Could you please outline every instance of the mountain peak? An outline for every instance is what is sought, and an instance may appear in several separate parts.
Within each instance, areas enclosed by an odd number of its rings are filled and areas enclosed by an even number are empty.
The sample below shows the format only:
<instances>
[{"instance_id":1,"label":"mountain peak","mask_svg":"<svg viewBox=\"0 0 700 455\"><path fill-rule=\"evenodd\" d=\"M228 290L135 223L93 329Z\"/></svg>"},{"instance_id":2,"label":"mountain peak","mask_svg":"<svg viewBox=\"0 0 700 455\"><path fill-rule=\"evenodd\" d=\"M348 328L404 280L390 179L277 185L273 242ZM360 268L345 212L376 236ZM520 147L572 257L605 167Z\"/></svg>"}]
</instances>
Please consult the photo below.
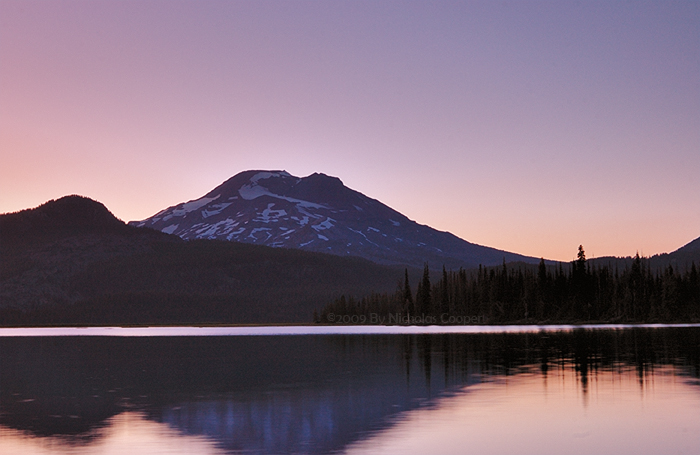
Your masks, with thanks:
<instances>
[{"instance_id":1,"label":"mountain peak","mask_svg":"<svg viewBox=\"0 0 700 455\"><path fill-rule=\"evenodd\" d=\"M61 232L80 232L95 231L104 232L122 229L126 227L124 223L118 219L101 203L86 197L77 195L69 195L55 200L51 200L35 208L8 214L2 216L0 229L4 238L22 239L30 234L53 234Z\"/></svg>"},{"instance_id":2,"label":"mountain peak","mask_svg":"<svg viewBox=\"0 0 700 455\"><path fill-rule=\"evenodd\" d=\"M451 234L420 225L380 202L345 186L339 178L316 172L302 179L282 170L249 170L234 175L201 198L170 207L143 221L129 223L136 226L152 228L187 239L216 239L261 244L276 247L297 248L334 254L359 256L379 263L408 265L422 267L425 262L452 267L500 264L503 260L537 262L537 258L531 258L469 243Z\"/></svg>"}]
</instances>

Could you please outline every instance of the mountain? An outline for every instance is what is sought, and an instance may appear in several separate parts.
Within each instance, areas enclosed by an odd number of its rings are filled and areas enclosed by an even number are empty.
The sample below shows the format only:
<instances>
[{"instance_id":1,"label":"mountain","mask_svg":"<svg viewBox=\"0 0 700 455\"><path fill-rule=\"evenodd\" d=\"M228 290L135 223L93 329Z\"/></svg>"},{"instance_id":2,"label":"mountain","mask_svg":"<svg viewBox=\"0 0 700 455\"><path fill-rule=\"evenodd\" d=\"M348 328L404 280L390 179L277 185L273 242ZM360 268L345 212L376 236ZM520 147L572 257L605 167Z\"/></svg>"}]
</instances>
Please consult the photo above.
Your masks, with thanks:
<instances>
[{"instance_id":1,"label":"mountain","mask_svg":"<svg viewBox=\"0 0 700 455\"><path fill-rule=\"evenodd\" d=\"M700 237L699 237L680 248L671 254L676 253L683 253L700 252Z\"/></svg>"},{"instance_id":2,"label":"mountain","mask_svg":"<svg viewBox=\"0 0 700 455\"><path fill-rule=\"evenodd\" d=\"M698 238L670 253L665 253L652 256L649 260L652 268L656 268L672 266L678 270L683 271L690 268L694 264L700 267L700 238Z\"/></svg>"},{"instance_id":3,"label":"mountain","mask_svg":"<svg viewBox=\"0 0 700 455\"><path fill-rule=\"evenodd\" d=\"M313 252L239 243L207 240L184 241L176 236L128 225L114 217L104 205L86 197L68 196L31 209L0 216L0 325L67 324L240 323L310 322L314 311L342 294L360 296L375 292L393 292L404 270L353 257L341 257ZM412 280L417 280L420 270L412 271Z\"/></svg>"},{"instance_id":4,"label":"mountain","mask_svg":"<svg viewBox=\"0 0 700 455\"><path fill-rule=\"evenodd\" d=\"M436 268L444 265L449 268L472 267L516 261L536 263L538 259L474 244L447 233L419 224L380 202L345 186L338 178L316 173L303 178L295 177L284 171L252 171L240 172L200 198L170 207L142 221L131 221L131 225L150 228L176 235L184 239L214 239L329 253L341 256L359 256L381 264L394 264L421 267L426 261Z\"/></svg>"},{"instance_id":5,"label":"mountain","mask_svg":"<svg viewBox=\"0 0 700 455\"><path fill-rule=\"evenodd\" d=\"M680 272L683 272L690 269L693 264L700 267L700 237L669 253L660 253L644 259L651 271L655 271L664 269L670 266ZM628 268L632 265L634 258L630 256L624 257L613 257L600 257L589 260L589 263L601 266L607 266L621 270Z\"/></svg>"}]
</instances>

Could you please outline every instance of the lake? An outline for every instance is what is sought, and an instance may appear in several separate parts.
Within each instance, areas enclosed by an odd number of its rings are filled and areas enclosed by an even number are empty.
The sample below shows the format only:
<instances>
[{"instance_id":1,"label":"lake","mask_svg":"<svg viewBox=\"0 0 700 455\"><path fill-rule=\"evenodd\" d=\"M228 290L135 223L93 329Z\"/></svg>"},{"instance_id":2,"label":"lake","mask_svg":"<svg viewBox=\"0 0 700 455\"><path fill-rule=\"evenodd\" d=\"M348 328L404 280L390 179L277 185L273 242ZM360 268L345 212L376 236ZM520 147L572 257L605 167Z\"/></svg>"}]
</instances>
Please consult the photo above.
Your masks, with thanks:
<instances>
[{"instance_id":1,"label":"lake","mask_svg":"<svg viewBox=\"0 0 700 455\"><path fill-rule=\"evenodd\" d=\"M579 454L635 454L700 453L700 326L594 327L555 327L390 327L156 328L54 329L0 329L0 454L258 454L276 453L413 454Z\"/></svg>"}]
</instances>

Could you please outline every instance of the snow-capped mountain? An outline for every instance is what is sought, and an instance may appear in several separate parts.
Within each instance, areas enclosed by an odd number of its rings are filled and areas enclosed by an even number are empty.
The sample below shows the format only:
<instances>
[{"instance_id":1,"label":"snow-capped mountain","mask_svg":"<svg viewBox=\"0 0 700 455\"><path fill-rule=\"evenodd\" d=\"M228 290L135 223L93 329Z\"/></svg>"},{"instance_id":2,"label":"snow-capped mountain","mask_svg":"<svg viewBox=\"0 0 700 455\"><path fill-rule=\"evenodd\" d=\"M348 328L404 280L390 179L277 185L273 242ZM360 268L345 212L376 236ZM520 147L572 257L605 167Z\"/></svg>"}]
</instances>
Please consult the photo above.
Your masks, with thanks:
<instances>
[{"instance_id":1,"label":"snow-capped mountain","mask_svg":"<svg viewBox=\"0 0 700 455\"><path fill-rule=\"evenodd\" d=\"M378 201L344 186L340 179L318 173L303 178L295 177L284 171L252 171L240 172L201 198L170 207L143 221L131 221L132 225L152 228L187 239L216 239L259 244L275 247L296 248L333 254L359 256L382 264L399 264L420 267L427 261L434 267L445 265L450 268L500 264L503 260L534 262L539 260L470 243L450 234L417 223Z\"/></svg>"}]
</instances>

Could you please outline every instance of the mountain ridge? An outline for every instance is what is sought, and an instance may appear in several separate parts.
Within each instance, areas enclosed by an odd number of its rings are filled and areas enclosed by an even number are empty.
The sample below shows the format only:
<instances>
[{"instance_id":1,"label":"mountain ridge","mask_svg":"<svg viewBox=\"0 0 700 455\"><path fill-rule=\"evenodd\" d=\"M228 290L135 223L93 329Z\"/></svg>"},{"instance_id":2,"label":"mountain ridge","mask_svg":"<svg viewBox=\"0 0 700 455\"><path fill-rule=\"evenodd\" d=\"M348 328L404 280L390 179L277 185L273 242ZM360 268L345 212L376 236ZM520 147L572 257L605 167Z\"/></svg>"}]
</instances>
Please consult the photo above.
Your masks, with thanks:
<instances>
[{"instance_id":1,"label":"mountain ridge","mask_svg":"<svg viewBox=\"0 0 700 455\"><path fill-rule=\"evenodd\" d=\"M171 206L144 220L129 222L131 226L146 227L177 235L184 239L215 239L324 252L342 256L359 256L381 264L420 267L425 263L452 268L485 266L517 261L537 263L540 259L471 243L452 234L419 224L377 200L345 186L339 178L317 173L302 178L294 176L283 170L250 170L238 173L199 198Z\"/></svg>"},{"instance_id":2,"label":"mountain ridge","mask_svg":"<svg viewBox=\"0 0 700 455\"><path fill-rule=\"evenodd\" d=\"M679 248L676 252L689 252L700 251L700 237L699 237Z\"/></svg>"}]
</instances>

